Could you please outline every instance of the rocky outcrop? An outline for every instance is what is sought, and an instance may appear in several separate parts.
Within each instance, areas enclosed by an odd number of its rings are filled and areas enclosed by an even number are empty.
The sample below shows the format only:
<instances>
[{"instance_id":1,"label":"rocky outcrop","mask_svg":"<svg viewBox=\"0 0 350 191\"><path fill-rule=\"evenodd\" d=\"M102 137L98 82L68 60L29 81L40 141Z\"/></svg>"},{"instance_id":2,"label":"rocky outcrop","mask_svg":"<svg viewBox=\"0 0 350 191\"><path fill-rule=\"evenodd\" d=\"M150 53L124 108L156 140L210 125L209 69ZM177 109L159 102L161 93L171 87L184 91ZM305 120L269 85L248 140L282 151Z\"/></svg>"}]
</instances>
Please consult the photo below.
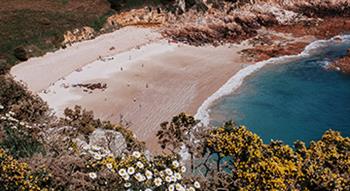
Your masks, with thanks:
<instances>
[{"instance_id":1,"label":"rocky outcrop","mask_svg":"<svg viewBox=\"0 0 350 191\"><path fill-rule=\"evenodd\" d=\"M309 16L349 16L350 14L350 1L346 0L297 0L292 1L288 0L288 6L296 11L297 11Z\"/></svg>"},{"instance_id":2,"label":"rocky outcrop","mask_svg":"<svg viewBox=\"0 0 350 191\"><path fill-rule=\"evenodd\" d=\"M93 28L89 27L83 27L79 29L78 28L73 30L74 31L67 31L64 35L64 40L62 44L65 45L70 44L75 42L79 42L85 40L87 40L95 38L96 34L95 30Z\"/></svg>"},{"instance_id":3,"label":"rocky outcrop","mask_svg":"<svg viewBox=\"0 0 350 191\"><path fill-rule=\"evenodd\" d=\"M292 10L296 12L298 12L308 16L346 16L350 15L350 2L347 0L256 0L259 2L266 2L282 6L284 8Z\"/></svg>"},{"instance_id":4,"label":"rocky outcrop","mask_svg":"<svg viewBox=\"0 0 350 191\"><path fill-rule=\"evenodd\" d=\"M87 140L82 139L81 137L79 138L74 139L74 141L77 145L77 146L82 153L80 154L85 154L90 155L96 159L98 160L106 156L111 154L115 156L120 156L122 153L127 147L127 145L125 139L122 134L116 131L112 130L101 129L97 129L92 133L90 134Z\"/></svg>"},{"instance_id":5,"label":"rocky outcrop","mask_svg":"<svg viewBox=\"0 0 350 191\"><path fill-rule=\"evenodd\" d=\"M42 134L45 140L52 148L67 150L74 150L79 153L83 155L87 155L96 158L106 156L111 154L115 156L120 156L127 148L127 144L123 134L118 131L98 128L93 131L90 135L86 136L79 134L77 128L69 126L65 126L61 127L51 128Z\"/></svg>"},{"instance_id":6,"label":"rocky outcrop","mask_svg":"<svg viewBox=\"0 0 350 191\"><path fill-rule=\"evenodd\" d=\"M277 20L278 24L285 25L292 24L300 21L301 20L305 20L306 18L302 16L302 15L292 11L287 10L277 5L264 3L259 3L257 4L251 5L251 6L250 10L255 13L258 13L266 15L273 15L273 17Z\"/></svg>"},{"instance_id":7,"label":"rocky outcrop","mask_svg":"<svg viewBox=\"0 0 350 191\"><path fill-rule=\"evenodd\" d=\"M350 23L347 18L350 14L350 1L346 0L333 0L329 1L317 0L267 0L243 1L230 1L230 3L223 1L218 6L214 6L206 1L204 1L209 9L204 14L197 11L188 11L181 16L176 16L174 21L170 19L166 29L163 33L164 36L170 37L173 41L187 43L193 45L201 45L209 43L215 45L223 43L230 43L244 40L257 35L257 30L263 27L271 27L279 32L290 33L300 36L311 35L320 38L325 38L340 34L350 28ZM325 18L328 18L323 20L318 17Z\"/></svg>"},{"instance_id":8,"label":"rocky outcrop","mask_svg":"<svg viewBox=\"0 0 350 191\"><path fill-rule=\"evenodd\" d=\"M154 25L160 25L165 23L167 19L167 13L163 12L161 8L156 8L146 7L139 9L135 9L128 11L123 12L112 16L107 19L107 23L105 27L103 28L109 28L117 26L121 26L138 25L147 25L145 26Z\"/></svg>"},{"instance_id":9,"label":"rocky outcrop","mask_svg":"<svg viewBox=\"0 0 350 191\"><path fill-rule=\"evenodd\" d=\"M302 18L301 16L290 11L286 11L280 8L269 5L258 5L241 7L240 9L236 9L233 4L225 4L225 6L221 9L210 8L207 12L202 14L195 11L189 11L175 21L170 20L167 29L164 30L163 35L172 38L173 41L187 43L193 45L201 45L211 43L209 44L217 45L223 43L231 43L241 41L256 35L259 28L272 26L278 24L290 24Z\"/></svg>"},{"instance_id":10,"label":"rocky outcrop","mask_svg":"<svg viewBox=\"0 0 350 191\"><path fill-rule=\"evenodd\" d=\"M304 42L293 42L284 44L262 45L258 45L252 48L246 49L241 51L241 54L243 54L245 58L249 58L248 61L251 61L256 62L270 59L270 58L283 56L290 55L296 55L302 52L304 48L308 43Z\"/></svg>"},{"instance_id":11,"label":"rocky outcrop","mask_svg":"<svg viewBox=\"0 0 350 191\"><path fill-rule=\"evenodd\" d=\"M349 76L350 72L350 50L349 48L347 55L339 59L338 59L332 63L327 66L327 69L342 72L340 73L348 74Z\"/></svg>"},{"instance_id":12,"label":"rocky outcrop","mask_svg":"<svg viewBox=\"0 0 350 191\"><path fill-rule=\"evenodd\" d=\"M122 134L113 130L97 129L89 136L89 145L100 147L108 150L113 154L118 157L127 147L127 145L125 139Z\"/></svg>"},{"instance_id":13,"label":"rocky outcrop","mask_svg":"<svg viewBox=\"0 0 350 191\"><path fill-rule=\"evenodd\" d=\"M340 17L332 17L324 19L316 19L309 21L298 22L298 23L291 25L281 25L273 26L272 29L278 32L286 33L290 33L297 37L306 36L314 36L320 39L331 38L337 35L342 34L346 31L350 31L350 20L346 17L342 17L338 16Z\"/></svg>"}]
</instances>

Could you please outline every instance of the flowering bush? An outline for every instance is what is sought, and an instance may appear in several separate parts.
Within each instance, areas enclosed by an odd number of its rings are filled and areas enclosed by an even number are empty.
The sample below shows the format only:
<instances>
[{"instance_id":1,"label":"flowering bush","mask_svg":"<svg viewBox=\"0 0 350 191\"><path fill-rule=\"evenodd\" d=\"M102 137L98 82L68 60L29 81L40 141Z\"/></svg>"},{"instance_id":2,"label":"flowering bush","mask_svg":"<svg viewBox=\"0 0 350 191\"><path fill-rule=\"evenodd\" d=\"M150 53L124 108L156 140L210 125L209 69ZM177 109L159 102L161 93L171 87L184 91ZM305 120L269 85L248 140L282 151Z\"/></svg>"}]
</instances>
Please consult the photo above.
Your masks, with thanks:
<instances>
[{"instance_id":1,"label":"flowering bush","mask_svg":"<svg viewBox=\"0 0 350 191\"><path fill-rule=\"evenodd\" d=\"M71 111L70 117L65 119L68 126L57 128L46 128L53 121L43 124L28 123L17 119L14 112L3 112L0 116L0 151L0 190L119 190L168 191L217 190L350 190L350 138L342 137L339 132L327 131L320 141L310 143L309 148L302 142L295 142L295 150L279 141L273 141L268 144L264 144L260 137L243 126L238 126L232 123L225 123L222 127L208 128L197 128L197 121L192 117L182 113L169 123L163 123L161 132L157 134L164 149L171 151L170 155L151 156L144 151L141 143L137 141L131 132L121 127L95 120L92 115ZM118 131L131 143L121 152L113 155L109 152L105 152L106 148L90 144L88 149L84 151L84 146L78 148L78 139L87 135L77 130L81 126L88 126L92 125ZM191 171L187 173L181 157L177 154L184 146L190 154L190 160L185 161ZM45 156L38 154L45 148ZM0 110L6 108L0 104ZM21 162L17 161L21 157Z\"/></svg>"},{"instance_id":2,"label":"flowering bush","mask_svg":"<svg viewBox=\"0 0 350 191\"><path fill-rule=\"evenodd\" d=\"M27 190L32 191L47 190L47 186L49 186L50 179L50 175L44 171L31 172L27 163L20 162L16 160L11 156L7 154L4 150L0 148L0 190L6 191L7 190L11 191L14 190Z\"/></svg>"},{"instance_id":3,"label":"flowering bush","mask_svg":"<svg viewBox=\"0 0 350 191\"><path fill-rule=\"evenodd\" d=\"M43 151L43 145L39 142L37 137L35 137L35 131L36 127L28 124L28 123L19 120L14 117L16 113L9 111L11 112L6 113L3 115L0 114L0 130L3 134L3 138L0 141L0 146L6 149L15 157L30 157L35 153Z\"/></svg>"},{"instance_id":4,"label":"flowering bush","mask_svg":"<svg viewBox=\"0 0 350 191\"><path fill-rule=\"evenodd\" d=\"M211 184L212 188L231 188L247 190L340 190L350 190L350 139L341 137L339 132L327 131L321 140L316 142L312 142L308 149L303 142L296 142L294 151L290 146L284 144L280 141L273 141L268 144L263 144L262 140L255 134L248 130L243 126L236 126L232 124L210 130L205 137L206 142L205 146L211 154L216 154L220 156L217 160L220 166L220 160L230 161L228 166L220 172L230 171L230 174L223 174L222 179L228 179L231 184L226 185L220 184ZM209 182L214 183L213 177L209 177Z\"/></svg>"},{"instance_id":5,"label":"flowering bush","mask_svg":"<svg viewBox=\"0 0 350 191\"><path fill-rule=\"evenodd\" d=\"M93 165L95 169L105 168L114 173L120 180L125 190L143 190L147 191L156 190L167 190L171 191L176 190L180 191L193 190L200 190L200 182L187 178L183 175L186 171L186 167L181 164L176 157L164 156L159 156L149 160L145 155L135 150L131 155L125 155L119 159L114 158L113 156L109 156L99 161ZM90 178L93 179L98 178L98 172L90 172Z\"/></svg>"},{"instance_id":6,"label":"flowering bush","mask_svg":"<svg viewBox=\"0 0 350 191\"><path fill-rule=\"evenodd\" d=\"M26 89L26 87L7 76L0 75L0 103L4 107L0 111L0 113L5 113L10 111L14 111L15 115L14 117L20 120L30 122L38 122L48 117L49 111L48 113L49 108L47 104L38 96L32 93Z\"/></svg>"},{"instance_id":7,"label":"flowering bush","mask_svg":"<svg viewBox=\"0 0 350 191\"><path fill-rule=\"evenodd\" d=\"M75 105L74 109L66 108L64 112L64 117L59 120L59 125L65 125L77 128L78 132L75 133L80 133L87 136L93 132L96 128L100 128L105 129L114 130L121 133L126 140L128 148L141 150L144 149L144 143L137 140L136 139L131 131L127 129L121 124L116 125L108 121L103 121L99 119L95 119L93 111L88 111L79 106Z\"/></svg>"}]
</instances>

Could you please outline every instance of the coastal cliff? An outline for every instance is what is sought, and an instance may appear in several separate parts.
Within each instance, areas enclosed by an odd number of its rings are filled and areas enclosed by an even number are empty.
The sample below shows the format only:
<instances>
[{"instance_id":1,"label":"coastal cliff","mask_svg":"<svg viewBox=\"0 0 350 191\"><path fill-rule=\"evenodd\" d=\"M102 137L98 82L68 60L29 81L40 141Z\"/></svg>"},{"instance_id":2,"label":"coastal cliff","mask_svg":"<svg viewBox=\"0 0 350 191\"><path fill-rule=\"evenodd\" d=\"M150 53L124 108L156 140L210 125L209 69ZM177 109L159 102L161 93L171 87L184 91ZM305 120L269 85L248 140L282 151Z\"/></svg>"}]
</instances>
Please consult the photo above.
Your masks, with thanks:
<instances>
[{"instance_id":1,"label":"coastal cliff","mask_svg":"<svg viewBox=\"0 0 350 191\"><path fill-rule=\"evenodd\" d=\"M197 115L202 109L209 111L209 105L240 87L246 77L268 64L277 64L276 60L287 62L286 57L269 59L286 55L297 55L305 50L301 56L290 56L295 58L304 57L312 45L324 43L317 40L330 38L350 31L349 0L338 1L306 0L165 0L158 1L126 0L19 0L7 1L1 0L3 5L0 10L0 190L156 190L203 191L226 190L350 190L350 139L333 130L327 130L319 141L313 141L309 144L299 141L289 145L279 141L268 142L242 125L237 125L230 121L218 126L205 125L208 118ZM305 112L290 99L302 99L291 82L296 77L288 78L284 83L271 75L270 80L291 91L278 90L279 100L274 94L271 99L284 102L275 108L278 115L271 115L274 122L282 112L286 117L293 113L283 109L291 107L304 118L300 122L316 120L316 112ZM330 69L349 73L350 54L329 65ZM308 73L292 71L287 73L301 78L300 84L315 79L319 80L320 75L307 67ZM285 136L295 133L296 119L289 119L282 124L276 123L280 130L289 129ZM256 101L264 110L254 113L261 117L272 104L259 94L265 102ZM323 123L315 128L332 126L326 112ZM306 97L323 95L328 93L315 93L307 86ZM265 117L257 120L256 129L263 123L270 125ZM340 112L348 117L346 108L341 101ZM303 129L302 133L308 132L316 136L315 129ZM326 111L313 104L305 104L321 111ZM347 135L348 125L342 124L347 129L337 129ZM346 43L347 39L337 38L338 44ZM325 78L331 84L324 87L332 87L335 82ZM332 75L319 67L317 62L318 71ZM350 93L338 93L347 98ZM333 121L348 121L334 117ZM320 99L324 105L329 106L324 100L332 99ZM252 88L255 96L258 88ZM320 91L326 88L316 86ZM266 92L273 92L271 87Z\"/></svg>"},{"instance_id":2,"label":"coastal cliff","mask_svg":"<svg viewBox=\"0 0 350 191\"><path fill-rule=\"evenodd\" d=\"M34 56L38 56L76 42L92 39L102 34L117 30L122 27L131 25L160 28L164 36L178 42L182 42L197 46L205 44L211 44L216 46L223 43L238 42L258 35L258 30L262 28L273 28L273 30L291 33L295 35L313 35L319 38L328 38L349 29L349 21L345 18L349 16L349 4L348 0L318 1L307 0L303 1L278 0L232 1L206 0L159 1L137 1L133 3L126 1L91 0L82 2L77 0L63 1L54 1L43 0L39 1L28 1L19 3L15 1L9 3L5 2L0 10L2 14L0 22L2 27L0 31L3 37L8 36L8 38L1 39L0 47L8 47L0 50L0 59L2 64L0 71L7 71L11 65ZM28 31L25 36L10 29L18 26ZM59 21L55 15L61 15ZM16 38L16 41L9 41Z\"/></svg>"}]
</instances>

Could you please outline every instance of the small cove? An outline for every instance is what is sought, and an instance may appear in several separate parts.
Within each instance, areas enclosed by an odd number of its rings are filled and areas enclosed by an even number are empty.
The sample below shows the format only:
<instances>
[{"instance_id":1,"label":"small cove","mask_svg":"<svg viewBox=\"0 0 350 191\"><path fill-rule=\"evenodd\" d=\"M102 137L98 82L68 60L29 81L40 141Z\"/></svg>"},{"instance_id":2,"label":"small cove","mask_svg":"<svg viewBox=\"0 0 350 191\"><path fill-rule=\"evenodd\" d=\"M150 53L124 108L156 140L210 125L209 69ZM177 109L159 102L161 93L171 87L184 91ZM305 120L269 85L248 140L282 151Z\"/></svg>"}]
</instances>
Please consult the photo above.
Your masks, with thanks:
<instances>
[{"instance_id":1,"label":"small cove","mask_svg":"<svg viewBox=\"0 0 350 191\"><path fill-rule=\"evenodd\" d=\"M322 41L318 44L317 48L313 48L307 56L301 56L287 63L281 64L270 64L245 79L241 87L232 93L222 97L214 102L209 109L210 123L214 125L220 125L225 121L232 120L240 124L246 125L249 129L258 134L267 144L271 139L280 140L288 144L292 144L297 140L308 142L319 139L326 130L331 129L341 132L343 136L350 136L350 76L345 75L334 71L327 71L324 66L335 59L345 55L350 46L349 36L343 36L343 41L338 43L336 40Z\"/></svg>"}]
</instances>

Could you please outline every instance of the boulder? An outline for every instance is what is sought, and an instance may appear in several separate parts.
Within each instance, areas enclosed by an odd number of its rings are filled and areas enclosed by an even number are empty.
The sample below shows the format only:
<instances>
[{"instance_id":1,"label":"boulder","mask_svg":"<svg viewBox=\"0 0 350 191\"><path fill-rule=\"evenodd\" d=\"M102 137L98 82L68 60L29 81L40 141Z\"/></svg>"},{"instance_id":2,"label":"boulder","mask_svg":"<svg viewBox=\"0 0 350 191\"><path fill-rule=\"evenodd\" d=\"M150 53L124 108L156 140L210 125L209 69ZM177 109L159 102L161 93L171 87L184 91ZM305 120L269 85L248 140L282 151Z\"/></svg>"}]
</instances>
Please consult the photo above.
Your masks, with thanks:
<instances>
[{"instance_id":1,"label":"boulder","mask_svg":"<svg viewBox=\"0 0 350 191\"><path fill-rule=\"evenodd\" d=\"M89 145L94 146L100 147L106 150L109 150L113 155L118 156L122 154L122 153L127 147L126 141L123 135L119 132L112 130L100 129L96 129L89 137Z\"/></svg>"},{"instance_id":2,"label":"boulder","mask_svg":"<svg viewBox=\"0 0 350 191\"><path fill-rule=\"evenodd\" d=\"M82 155L87 155L92 157L96 159L100 159L109 155L120 156L127 147L126 141L123 135L119 131L98 128L93 131L89 136L85 136L81 134L79 134L77 128L69 126L64 126L60 127L50 128L44 131L42 135L47 143L51 145L56 150L73 150L78 151ZM72 145L73 142L75 146Z\"/></svg>"},{"instance_id":3,"label":"boulder","mask_svg":"<svg viewBox=\"0 0 350 191\"><path fill-rule=\"evenodd\" d=\"M82 155L88 155L98 160L109 155L120 156L127 147L126 141L123 135L119 132L112 130L110 130L98 128L93 131L88 137L80 136L79 136L72 141L77 145L78 150L80 151Z\"/></svg>"}]
</instances>

